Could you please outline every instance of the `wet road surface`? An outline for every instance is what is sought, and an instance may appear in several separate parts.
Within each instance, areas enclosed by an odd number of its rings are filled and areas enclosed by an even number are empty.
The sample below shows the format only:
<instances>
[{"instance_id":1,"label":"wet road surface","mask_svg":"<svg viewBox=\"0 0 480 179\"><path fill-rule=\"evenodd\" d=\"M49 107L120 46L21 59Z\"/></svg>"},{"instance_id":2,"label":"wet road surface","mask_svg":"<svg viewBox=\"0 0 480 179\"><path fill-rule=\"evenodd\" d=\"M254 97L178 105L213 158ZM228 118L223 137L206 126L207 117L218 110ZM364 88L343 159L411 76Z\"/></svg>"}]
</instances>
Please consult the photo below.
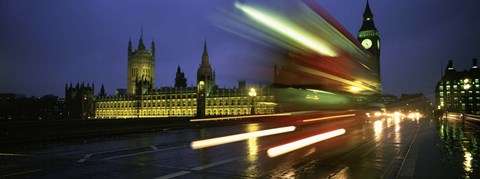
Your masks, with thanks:
<instances>
[{"instance_id":1,"label":"wet road surface","mask_svg":"<svg viewBox=\"0 0 480 179\"><path fill-rule=\"evenodd\" d=\"M37 178L396 178L437 178L474 178L479 174L478 131L473 123L463 126L458 116L452 115L440 120L399 118L370 119L360 125L350 126L352 118L344 118L333 123L308 125L297 127L296 131L261 137L255 137L235 142L199 149L192 149L191 142L198 140L282 127L280 124L264 123L257 123L197 129L189 129L97 138L85 140L72 140L60 142L48 142L25 145L5 146L0 147L0 177ZM267 155L267 150L276 146L335 129L341 127L345 129L345 134L272 158Z\"/></svg>"}]
</instances>

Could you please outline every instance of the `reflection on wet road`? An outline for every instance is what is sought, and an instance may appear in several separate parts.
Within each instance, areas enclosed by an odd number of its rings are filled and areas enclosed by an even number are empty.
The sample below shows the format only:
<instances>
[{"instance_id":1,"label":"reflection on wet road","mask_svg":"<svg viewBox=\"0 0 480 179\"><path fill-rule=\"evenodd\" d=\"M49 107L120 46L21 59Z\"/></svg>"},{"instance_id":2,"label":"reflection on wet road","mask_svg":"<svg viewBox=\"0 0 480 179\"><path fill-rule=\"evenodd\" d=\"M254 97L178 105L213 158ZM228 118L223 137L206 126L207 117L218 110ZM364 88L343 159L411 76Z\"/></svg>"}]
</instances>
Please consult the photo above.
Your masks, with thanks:
<instances>
[{"instance_id":1,"label":"reflection on wet road","mask_svg":"<svg viewBox=\"0 0 480 179\"><path fill-rule=\"evenodd\" d=\"M442 158L447 159L446 162L456 169L458 173L462 173L461 177L468 178L473 178L478 177L479 164L478 141L480 134L480 125L467 120L465 122L460 114L449 114L444 116L438 123L436 127L437 132L441 140L441 144L439 148L443 155Z\"/></svg>"},{"instance_id":2,"label":"reflection on wet road","mask_svg":"<svg viewBox=\"0 0 480 179\"><path fill-rule=\"evenodd\" d=\"M91 178L105 177L112 178L245 178L253 177L264 178L360 178L429 177L473 178L479 174L478 139L478 131L475 124L462 123L459 116L452 115L441 120L396 117L369 119L357 125L350 125L354 117L344 118L331 122L297 126L294 131L289 131L267 135L258 132L289 126L270 123L257 123L196 129L188 129L108 137L85 140L72 140L60 143L53 142L32 144L28 146L3 146L0 150L0 177L68 178L72 177ZM268 149L320 136L324 137L328 134L333 136L320 142L316 141L290 152L273 157L267 155ZM200 148L192 148L191 143L196 141L240 134L255 135L242 138L237 138L233 141ZM338 133L328 133L334 131Z\"/></svg>"}]
</instances>

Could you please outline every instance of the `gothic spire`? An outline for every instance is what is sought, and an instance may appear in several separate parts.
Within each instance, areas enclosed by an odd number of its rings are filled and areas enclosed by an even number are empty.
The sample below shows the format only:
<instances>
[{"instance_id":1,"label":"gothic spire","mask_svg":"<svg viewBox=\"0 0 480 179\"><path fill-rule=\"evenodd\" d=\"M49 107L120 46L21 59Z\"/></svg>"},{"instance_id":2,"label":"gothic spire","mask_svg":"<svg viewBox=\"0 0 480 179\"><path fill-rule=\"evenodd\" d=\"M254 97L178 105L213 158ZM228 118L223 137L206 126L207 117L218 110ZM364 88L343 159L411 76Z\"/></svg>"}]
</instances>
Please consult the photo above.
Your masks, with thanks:
<instances>
[{"instance_id":1,"label":"gothic spire","mask_svg":"<svg viewBox=\"0 0 480 179\"><path fill-rule=\"evenodd\" d=\"M209 58L207 48L207 43L205 38L204 43L204 49L202 57L202 64L209 64Z\"/></svg>"},{"instance_id":2,"label":"gothic spire","mask_svg":"<svg viewBox=\"0 0 480 179\"><path fill-rule=\"evenodd\" d=\"M153 55L154 57L155 55L155 45L154 40L152 37L151 47L151 51Z\"/></svg>"},{"instance_id":3,"label":"gothic spire","mask_svg":"<svg viewBox=\"0 0 480 179\"><path fill-rule=\"evenodd\" d=\"M369 6L369 1L367 0L366 9L365 7L364 15L363 13L364 18L373 18L373 15Z\"/></svg>"},{"instance_id":4,"label":"gothic spire","mask_svg":"<svg viewBox=\"0 0 480 179\"><path fill-rule=\"evenodd\" d=\"M373 15L369 5L369 1L367 0L366 6L365 9L363 16L363 23L361 28L360 31L370 30L374 30L377 31L377 30L374 23L373 19Z\"/></svg>"},{"instance_id":5,"label":"gothic spire","mask_svg":"<svg viewBox=\"0 0 480 179\"><path fill-rule=\"evenodd\" d=\"M141 29L141 34L139 42L138 48L139 52L141 50L145 50L146 49L143 41L143 24L142 22Z\"/></svg>"},{"instance_id":6,"label":"gothic spire","mask_svg":"<svg viewBox=\"0 0 480 179\"><path fill-rule=\"evenodd\" d=\"M128 43L128 52L129 54L132 53L132 47L131 36Z\"/></svg>"},{"instance_id":7,"label":"gothic spire","mask_svg":"<svg viewBox=\"0 0 480 179\"><path fill-rule=\"evenodd\" d=\"M105 96L105 89L103 83L102 83L100 91L100 95L99 93L100 96Z\"/></svg>"}]
</instances>

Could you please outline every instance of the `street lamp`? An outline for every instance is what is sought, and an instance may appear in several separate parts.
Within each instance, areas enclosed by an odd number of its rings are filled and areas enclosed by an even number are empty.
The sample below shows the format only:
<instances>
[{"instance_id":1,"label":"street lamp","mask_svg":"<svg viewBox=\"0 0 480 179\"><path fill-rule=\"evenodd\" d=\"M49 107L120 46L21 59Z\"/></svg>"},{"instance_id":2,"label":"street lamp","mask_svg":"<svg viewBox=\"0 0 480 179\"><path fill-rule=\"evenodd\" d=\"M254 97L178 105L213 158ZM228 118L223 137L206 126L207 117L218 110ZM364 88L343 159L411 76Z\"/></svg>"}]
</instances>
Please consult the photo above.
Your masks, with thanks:
<instances>
[{"instance_id":1,"label":"street lamp","mask_svg":"<svg viewBox=\"0 0 480 179\"><path fill-rule=\"evenodd\" d=\"M251 114L255 114L254 105L254 98L257 94L255 88L250 88L250 89L249 93L248 93L251 98Z\"/></svg>"}]
</instances>

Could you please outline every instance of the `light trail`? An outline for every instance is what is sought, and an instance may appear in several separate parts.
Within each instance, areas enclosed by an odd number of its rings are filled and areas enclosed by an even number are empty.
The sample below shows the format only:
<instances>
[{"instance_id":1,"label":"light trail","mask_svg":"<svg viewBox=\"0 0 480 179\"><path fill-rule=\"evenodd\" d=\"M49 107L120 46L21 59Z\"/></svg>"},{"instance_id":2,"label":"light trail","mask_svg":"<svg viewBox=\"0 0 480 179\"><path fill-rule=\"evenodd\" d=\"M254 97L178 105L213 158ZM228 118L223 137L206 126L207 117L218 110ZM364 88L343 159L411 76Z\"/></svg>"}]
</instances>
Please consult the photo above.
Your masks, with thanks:
<instances>
[{"instance_id":1,"label":"light trail","mask_svg":"<svg viewBox=\"0 0 480 179\"><path fill-rule=\"evenodd\" d=\"M261 137L265 136L272 135L289 132L294 131L296 127L294 126L289 126L285 127L271 129L258 131L232 135L221 137L202 140L195 141L191 142L191 148L193 149L197 149L209 147L219 145L235 142L248 139L250 138Z\"/></svg>"},{"instance_id":2,"label":"light trail","mask_svg":"<svg viewBox=\"0 0 480 179\"><path fill-rule=\"evenodd\" d=\"M251 118L262 117L266 117L283 116L288 116L293 114L291 113L277 113L279 114L274 114L256 115L241 116L223 117L212 118L200 119L191 119L190 122L194 122L211 121L220 120L237 119Z\"/></svg>"},{"instance_id":3,"label":"light trail","mask_svg":"<svg viewBox=\"0 0 480 179\"><path fill-rule=\"evenodd\" d=\"M375 89L366 85L360 84L354 81L349 80L335 75L307 67L296 64L291 64L292 66L301 71L314 75L326 78L332 80L347 84L349 85L356 86L362 90L363 91L367 90L370 91L374 92L378 92L379 91Z\"/></svg>"},{"instance_id":4,"label":"light trail","mask_svg":"<svg viewBox=\"0 0 480 179\"><path fill-rule=\"evenodd\" d=\"M317 38L298 27L290 23L283 22L279 19L274 17L274 16L251 7L237 2L234 7L236 7L244 12L257 21L274 30L307 47L323 55L334 57L338 55L333 49L329 47L321 40Z\"/></svg>"},{"instance_id":5,"label":"light trail","mask_svg":"<svg viewBox=\"0 0 480 179\"><path fill-rule=\"evenodd\" d=\"M339 118L352 117L356 115L354 114L346 114L344 115L328 116L326 117L316 118L303 120L303 122L310 122L323 120L330 119Z\"/></svg>"},{"instance_id":6,"label":"light trail","mask_svg":"<svg viewBox=\"0 0 480 179\"><path fill-rule=\"evenodd\" d=\"M305 147L318 142L335 137L341 135L345 134L346 130L342 128L343 129L340 129L324 133L313 136L299 140L289 143L275 147L271 148L267 150L267 155L271 158L276 157L295 150Z\"/></svg>"}]
</instances>

